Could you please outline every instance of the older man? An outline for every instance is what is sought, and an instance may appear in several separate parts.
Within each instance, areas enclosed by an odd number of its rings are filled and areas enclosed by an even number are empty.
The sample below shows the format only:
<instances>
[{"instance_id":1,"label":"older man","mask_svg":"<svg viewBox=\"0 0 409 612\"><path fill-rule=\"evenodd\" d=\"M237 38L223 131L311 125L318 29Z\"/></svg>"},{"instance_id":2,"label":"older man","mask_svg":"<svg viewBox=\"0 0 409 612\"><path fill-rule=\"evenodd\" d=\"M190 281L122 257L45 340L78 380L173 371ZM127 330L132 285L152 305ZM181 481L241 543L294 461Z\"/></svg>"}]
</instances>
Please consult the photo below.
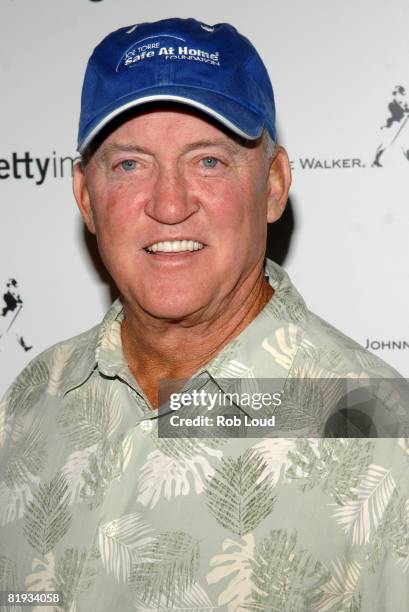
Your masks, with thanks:
<instances>
[{"instance_id":1,"label":"older man","mask_svg":"<svg viewBox=\"0 0 409 612\"><path fill-rule=\"evenodd\" d=\"M41 354L21 374L2 401L0 436L3 444L0 523L0 586L8 603L40 602L40 592L58 610L276 610L292 612L299 610L408 610L409 539L407 533L407 445L405 439L376 438L378 431L397 432L391 414L406 417L400 389L385 380L399 375L372 355L310 312L283 269L265 258L266 224L280 218L291 180L287 154L276 142L273 92L265 67L251 43L228 24L208 25L192 20L171 19L119 29L103 40L90 58L84 83L79 139L82 163L75 168L74 191L84 222L97 239L101 257L121 293L100 325ZM279 401L266 412L283 424L288 437L275 437L271 427L258 439L211 426L211 416L189 436L189 422L181 435L170 435L169 405L157 398L164 379L188 397L204 388L228 392L230 381L240 380L254 391L265 380L280 381ZM358 398L360 410L345 412L343 379L368 382L372 378L382 382L370 388L375 404L365 412L366 403ZM317 439L324 432L334 436L334 429L348 436ZM353 414L348 428L338 419ZM304 437L317 422L316 437ZM235 416L246 411L235 401ZM386 421L377 422L378 413L387 414Z\"/></svg>"}]
</instances>

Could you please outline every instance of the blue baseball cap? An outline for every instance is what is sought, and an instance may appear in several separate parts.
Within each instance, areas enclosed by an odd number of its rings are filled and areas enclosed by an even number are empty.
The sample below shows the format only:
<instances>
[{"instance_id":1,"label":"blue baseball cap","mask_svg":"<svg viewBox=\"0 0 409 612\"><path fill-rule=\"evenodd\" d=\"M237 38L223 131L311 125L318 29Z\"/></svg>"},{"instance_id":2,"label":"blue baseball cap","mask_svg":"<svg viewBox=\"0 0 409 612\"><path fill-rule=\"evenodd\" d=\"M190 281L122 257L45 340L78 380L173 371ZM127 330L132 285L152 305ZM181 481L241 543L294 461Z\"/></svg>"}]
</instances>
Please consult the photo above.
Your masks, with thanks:
<instances>
[{"instance_id":1,"label":"blue baseball cap","mask_svg":"<svg viewBox=\"0 0 409 612\"><path fill-rule=\"evenodd\" d=\"M167 101L189 105L209 115L241 137L252 140L261 136L263 129L267 129L272 139L276 141L274 96L270 79L262 60L250 41L229 24L222 23L211 26L193 19L170 18L151 23L143 23L122 28L106 36L94 50L88 62L82 92L78 142L78 151L82 154L95 137L110 121L129 109L150 102Z\"/></svg>"}]
</instances>

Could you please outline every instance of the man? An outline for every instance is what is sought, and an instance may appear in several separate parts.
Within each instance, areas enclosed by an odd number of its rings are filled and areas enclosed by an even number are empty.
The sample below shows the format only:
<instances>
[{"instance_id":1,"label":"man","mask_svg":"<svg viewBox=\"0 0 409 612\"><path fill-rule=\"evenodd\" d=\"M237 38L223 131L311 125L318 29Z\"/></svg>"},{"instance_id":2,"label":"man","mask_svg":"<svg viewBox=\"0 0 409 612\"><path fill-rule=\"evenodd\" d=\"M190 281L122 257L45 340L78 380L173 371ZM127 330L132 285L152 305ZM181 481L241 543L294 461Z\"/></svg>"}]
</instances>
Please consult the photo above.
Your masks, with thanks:
<instances>
[{"instance_id":1,"label":"man","mask_svg":"<svg viewBox=\"0 0 409 612\"><path fill-rule=\"evenodd\" d=\"M83 89L79 144L83 162L74 169L74 193L87 228L96 235L102 259L122 295L111 307L101 325L40 354L23 372L3 399L0 434L3 446L0 523L0 578L3 591L47 592L56 610L368 610L406 610L408 605L407 450L405 439L376 439L378 413L406 415L400 388L385 380L399 375L371 354L310 312L282 268L265 259L266 223L276 221L284 209L290 184L289 162L284 149L276 143L273 91L265 67L251 43L227 23L211 26L192 20L169 19L155 23L135 25L110 34L95 50L89 62ZM265 380L278 382L279 394L259 412L271 426L243 435L243 423L255 424L253 405L243 408L246 388L254 398ZM365 412L365 402L358 398L359 410L346 412L343 378L362 383L350 393L364 391L373 377L381 382L370 387L376 409ZM241 394L219 418L209 398L226 398L233 382ZM187 417L179 435L178 428L185 414L204 416L193 401L199 398L210 416L191 429ZM168 381L173 392L161 401L162 381ZM274 418L288 437L274 437ZM374 438L350 439L351 429L358 438L374 431ZM353 419L346 427L338 415Z\"/></svg>"}]
</instances>

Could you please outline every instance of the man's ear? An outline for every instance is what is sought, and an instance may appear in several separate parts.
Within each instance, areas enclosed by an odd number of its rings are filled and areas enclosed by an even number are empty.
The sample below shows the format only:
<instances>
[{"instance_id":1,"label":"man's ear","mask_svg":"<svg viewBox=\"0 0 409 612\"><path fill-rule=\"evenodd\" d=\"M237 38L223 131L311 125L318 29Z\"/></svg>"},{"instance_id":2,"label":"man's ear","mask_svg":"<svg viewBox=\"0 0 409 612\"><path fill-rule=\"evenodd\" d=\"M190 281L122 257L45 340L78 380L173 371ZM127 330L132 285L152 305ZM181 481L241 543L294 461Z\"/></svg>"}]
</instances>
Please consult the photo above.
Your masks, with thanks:
<instances>
[{"instance_id":1,"label":"man's ear","mask_svg":"<svg viewBox=\"0 0 409 612\"><path fill-rule=\"evenodd\" d=\"M272 223L278 220L284 211L287 202L289 189L291 184L291 171L289 159L286 150L280 145L278 145L270 162L268 178L267 222Z\"/></svg>"},{"instance_id":2,"label":"man's ear","mask_svg":"<svg viewBox=\"0 0 409 612\"><path fill-rule=\"evenodd\" d=\"M84 170L81 163L75 163L73 171L73 191L79 209L84 222L90 232L96 235L96 230L87 182Z\"/></svg>"}]
</instances>

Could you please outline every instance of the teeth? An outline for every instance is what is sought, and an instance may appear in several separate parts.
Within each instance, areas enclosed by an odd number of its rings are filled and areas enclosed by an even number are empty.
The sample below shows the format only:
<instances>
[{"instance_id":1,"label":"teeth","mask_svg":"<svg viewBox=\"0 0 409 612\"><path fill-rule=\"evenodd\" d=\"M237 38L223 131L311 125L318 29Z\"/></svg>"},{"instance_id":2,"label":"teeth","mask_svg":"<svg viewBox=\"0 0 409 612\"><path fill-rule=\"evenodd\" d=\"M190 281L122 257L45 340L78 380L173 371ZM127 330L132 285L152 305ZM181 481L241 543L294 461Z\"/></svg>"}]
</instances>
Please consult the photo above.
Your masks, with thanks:
<instances>
[{"instance_id":1,"label":"teeth","mask_svg":"<svg viewBox=\"0 0 409 612\"><path fill-rule=\"evenodd\" d=\"M177 240L173 241L167 241L155 243L147 247L146 246L146 251L155 253L158 252L179 252L200 250L205 246L201 243L196 241L188 240Z\"/></svg>"}]
</instances>

